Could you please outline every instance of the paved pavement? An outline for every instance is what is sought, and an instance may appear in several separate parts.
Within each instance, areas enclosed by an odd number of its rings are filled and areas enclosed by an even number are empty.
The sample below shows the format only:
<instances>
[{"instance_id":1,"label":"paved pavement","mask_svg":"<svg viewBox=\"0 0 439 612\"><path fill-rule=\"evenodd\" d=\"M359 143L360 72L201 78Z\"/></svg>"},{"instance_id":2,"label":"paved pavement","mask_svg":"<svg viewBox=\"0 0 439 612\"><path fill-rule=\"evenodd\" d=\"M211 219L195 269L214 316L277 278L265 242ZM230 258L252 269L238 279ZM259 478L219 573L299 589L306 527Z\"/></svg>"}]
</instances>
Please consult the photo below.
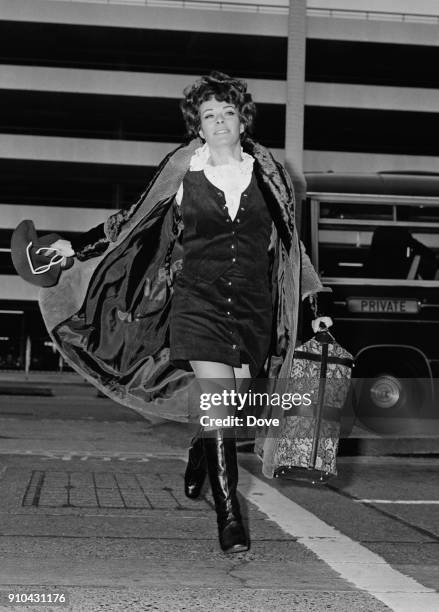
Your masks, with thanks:
<instances>
[{"instance_id":1,"label":"paved pavement","mask_svg":"<svg viewBox=\"0 0 439 612\"><path fill-rule=\"evenodd\" d=\"M184 458L191 433L184 424L121 419L120 413L107 412L107 401L83 394L43 398L0 397L0 583L0 610L56 610L49 606L5 606L5 593L66 592L69 597L68 609L79 612L141 610L179 612L184 610L254 612L299 612L327 610L371 612L389 610L413 612L439 610L439 495L437 484L437 458L340 458L338 478L322 489L261 477L259 461L251 454L240 454L240 487L242 508L251 534L251 551L226 557L218 548L214 509L208 492L198 501L187 500L182 493ZM86 406L98 404L91 419Z\"/></svg>"},{"instance_id":2,"label":"paved pavement","mask_svg":"<svg viewBox=\"0 0 439 612\"><path fill-rule=\"evenodd\" d=\"M214 513L209 496L194 503L185 499L182 493L184 463L179 459L163 457L133 460L77 458L58 460L42 456L6 456L2 457L2 521L0 547L2 562L0 589L21 593L54 589L69 593L72 610L160 610L174 612L189 610L285 611L298 610L383 610L388 609L371 596L357 590L251 504L241 501L251 528L252 547L250 552L226 557L218 548Z\"/></svg>"}]
</instances>

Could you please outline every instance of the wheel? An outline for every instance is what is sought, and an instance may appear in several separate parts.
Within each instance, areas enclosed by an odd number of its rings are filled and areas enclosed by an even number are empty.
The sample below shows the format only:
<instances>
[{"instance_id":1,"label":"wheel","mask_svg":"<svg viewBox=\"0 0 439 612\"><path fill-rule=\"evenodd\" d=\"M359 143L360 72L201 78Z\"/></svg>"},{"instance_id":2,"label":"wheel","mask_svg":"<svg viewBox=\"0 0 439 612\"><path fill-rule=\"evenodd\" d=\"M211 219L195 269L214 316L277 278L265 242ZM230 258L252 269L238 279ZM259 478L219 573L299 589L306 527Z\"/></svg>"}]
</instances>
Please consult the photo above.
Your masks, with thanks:
<instances>
[{"instance_id":1,"label":"wheel","mask_svg":"<svg viewBox=\"0 0 439 612\"><path fill-rule=\"evenodd\" d=\"M419 429L419 419L423 413L427 395L425 380L421 378L422 374L417 364L408 362L400 362L389 365L392 361L384 357L377 359L376 353L374 361L362 365L361 377L355 381L354 394L354 409L357 419L364 425L373 431L384 434L413 433Z\"/></svg>"}]
</instances>

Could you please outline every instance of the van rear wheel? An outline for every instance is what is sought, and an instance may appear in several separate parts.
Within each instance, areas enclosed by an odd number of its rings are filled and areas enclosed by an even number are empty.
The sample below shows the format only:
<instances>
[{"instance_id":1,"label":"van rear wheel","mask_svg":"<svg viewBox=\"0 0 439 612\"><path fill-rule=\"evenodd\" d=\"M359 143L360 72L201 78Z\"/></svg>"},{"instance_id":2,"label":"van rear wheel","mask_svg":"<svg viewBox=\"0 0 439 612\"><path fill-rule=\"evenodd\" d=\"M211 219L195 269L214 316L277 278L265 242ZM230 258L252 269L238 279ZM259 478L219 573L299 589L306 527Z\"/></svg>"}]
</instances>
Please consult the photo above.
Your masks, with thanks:
<instances>
[{"instance_id":1,"label":"van rear wheel","mask_svg":"<svg viewBox=\"0 0 439 612\"><path fill-rule=\"evenodd\" d=\"M423 413L425 407L428 392L420 368L413 362L399 362L389 367L389 361L384 354L380 360L375 353L373 362L361 364L361 377L355 381L354 394L354 409L357 419L370 430L385 434L409 433L419 430L419 420Z\"/></svg>"}]
</instances>

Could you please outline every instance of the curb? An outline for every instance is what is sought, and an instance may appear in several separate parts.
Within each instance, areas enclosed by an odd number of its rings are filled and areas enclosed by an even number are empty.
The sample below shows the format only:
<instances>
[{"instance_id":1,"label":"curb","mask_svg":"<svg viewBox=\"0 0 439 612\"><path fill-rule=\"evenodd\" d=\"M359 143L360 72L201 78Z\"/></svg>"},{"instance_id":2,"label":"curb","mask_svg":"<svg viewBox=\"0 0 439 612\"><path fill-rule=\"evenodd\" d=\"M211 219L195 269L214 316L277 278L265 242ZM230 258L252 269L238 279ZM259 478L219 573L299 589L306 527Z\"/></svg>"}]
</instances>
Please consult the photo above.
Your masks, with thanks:
<instances>
[{"instance_id":1,"label":"curb","mask_svg":"<svg viewBox=\"0 0 439 612\"><path fill-rule=\"evenodd\" d=\"M38 387L26 385L21 386L13 385L9 386L9 385L0 384L0 395L25 396L40 396L47 397L54 396L53 390L48 387Z\"/></svg>"}]
</instances>

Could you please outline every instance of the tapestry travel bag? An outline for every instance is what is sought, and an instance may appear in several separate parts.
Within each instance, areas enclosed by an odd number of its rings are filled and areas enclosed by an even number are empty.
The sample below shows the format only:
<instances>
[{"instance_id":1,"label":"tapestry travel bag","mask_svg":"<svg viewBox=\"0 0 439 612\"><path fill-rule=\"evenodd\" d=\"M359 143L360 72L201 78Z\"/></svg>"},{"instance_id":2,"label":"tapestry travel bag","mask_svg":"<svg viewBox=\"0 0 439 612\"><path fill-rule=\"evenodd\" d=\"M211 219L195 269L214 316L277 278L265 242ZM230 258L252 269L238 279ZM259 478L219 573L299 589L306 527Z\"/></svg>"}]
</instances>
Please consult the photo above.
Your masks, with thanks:
<instances>
[{"instance_id":1,"label":"tapestry travel bag","mask_svg":"<svg viewBox=\"0 0 439 612\"><path fill-rule=\"evenodd\" d=\"M348 394L353 363L353 356L337 343L332 334L326 330L319 332L311 339L295 349L290 375L292 390L302 396L302 404L284 412L275 442L274 457L274 476L301 480L315 484L323 483L337 474L336 459L339 445L341 417L342 409Z\"/></svg>"}]
</instances>

